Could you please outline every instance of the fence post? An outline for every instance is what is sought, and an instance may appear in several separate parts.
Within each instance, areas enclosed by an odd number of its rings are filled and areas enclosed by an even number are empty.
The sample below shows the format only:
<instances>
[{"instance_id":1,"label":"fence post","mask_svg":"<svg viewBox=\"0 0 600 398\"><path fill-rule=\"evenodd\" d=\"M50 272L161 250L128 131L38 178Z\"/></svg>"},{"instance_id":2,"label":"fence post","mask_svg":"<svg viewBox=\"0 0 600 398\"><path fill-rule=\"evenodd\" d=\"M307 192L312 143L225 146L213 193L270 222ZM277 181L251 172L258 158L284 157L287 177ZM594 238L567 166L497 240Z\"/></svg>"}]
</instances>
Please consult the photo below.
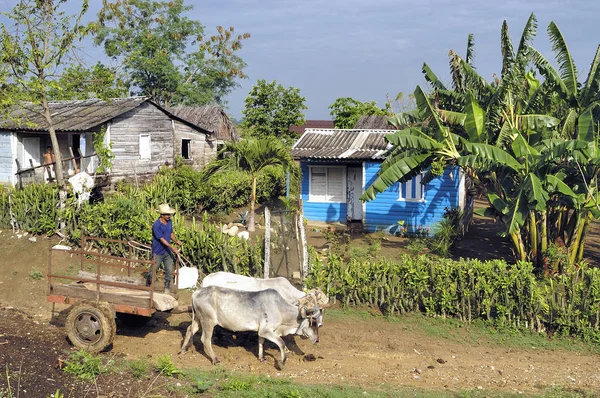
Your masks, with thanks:
<instances>
[{"instance_id":1,"label":"fence post","mask_svg":"<svg viewBox=\"0 0 600 398\"><path fill-rule=\"evenodd\" d=\"M269 278L270 270L270 233L271 229L270 224L270 211L268 207L265 207L264 213L265 221L265 248L264 271L264 278Z\"/></svg>"},{"instance_id":2,"label":"fence post","mask_svg":"<svg viewBox=\"0 0 600 398\"><path fill-rule=\"evenodd\" d=\"M308 252L307 247L306 234L304 224L303 209L300 204L300 210L298 213L298 226L300 230L301 243L302 249L302 277L303 283L308 274Z\"/></svg>"},{"instance_id":3,"label":"fence post","mask_svg":"<svg viewBox=\"0 0 600 398\"><path fill-rule=\"evenodd\" d=\"M15 159L15 160L17 167L17 173L19 181L19 188L22 189L23 189L22 178L21 168L18 159Z\"/></svg>"}]
</instances>

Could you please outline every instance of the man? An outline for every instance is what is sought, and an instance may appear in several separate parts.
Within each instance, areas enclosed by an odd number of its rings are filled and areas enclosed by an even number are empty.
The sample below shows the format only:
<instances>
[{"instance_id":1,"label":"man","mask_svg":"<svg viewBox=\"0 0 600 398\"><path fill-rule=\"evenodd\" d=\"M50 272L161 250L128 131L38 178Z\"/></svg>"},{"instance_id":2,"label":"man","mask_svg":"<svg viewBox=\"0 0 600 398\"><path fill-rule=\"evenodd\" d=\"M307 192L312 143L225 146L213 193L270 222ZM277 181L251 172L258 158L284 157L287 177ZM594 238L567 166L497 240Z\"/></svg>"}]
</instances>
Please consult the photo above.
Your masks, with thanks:
<instances>
[{"instance_id":1,"label":"man","mask_svg":"<svg viewBox=\"0 0 600 398\"><path fill-rule=\"evenodd\" d=\"M52 182L54 178L53 167L54 169L55 156L52 150L52 146L47 146L46 151L43 155L44 173L44 175L46 182ZM47 173L47 178L46 176Z\"/></svg>"},{"instance_id":2,"label":"man","mask_svg":"<svg viewBox=\"0 0 600 398\"><path fill-rule=\"evenodd\" d=\"M152 255L156 263L157 270L162 266L165 274L164 290L165 294L170 292L170 287L174 260L174 256L180 251L170 243L173 242L181 246L181 242L174 236L171 217L176 211L166 203L160 205L158 209L160 216L154 223L152 229ZM151 284L153 276L151 269L147 285Z\"/></svg>"}]
</instances>

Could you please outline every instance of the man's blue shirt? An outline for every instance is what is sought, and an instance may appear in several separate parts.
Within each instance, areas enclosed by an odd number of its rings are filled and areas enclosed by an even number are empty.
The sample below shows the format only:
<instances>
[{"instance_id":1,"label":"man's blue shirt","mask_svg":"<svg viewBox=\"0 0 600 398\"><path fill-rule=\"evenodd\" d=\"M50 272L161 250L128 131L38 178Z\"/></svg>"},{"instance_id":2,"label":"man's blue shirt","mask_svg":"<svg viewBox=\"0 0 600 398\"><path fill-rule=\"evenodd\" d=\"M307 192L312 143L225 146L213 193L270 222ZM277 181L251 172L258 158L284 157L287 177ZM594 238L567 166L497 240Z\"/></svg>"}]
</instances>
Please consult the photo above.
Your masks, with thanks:
<instances>
[{"instance_id":1,"label":"man's blue shirt","mask_svg":"<svg viewBox=\"0 0 600 398\"><path fill-rule=\"evenodd\" d=\"M171 235L173 231L172 226L171 220L167 221L166 225L161 222L159 217L154 223L152 229L152 255L156 254L161 255L171 251L160 242L160 238L163 238L170 244Z\"/></svg>"}]
</instances>

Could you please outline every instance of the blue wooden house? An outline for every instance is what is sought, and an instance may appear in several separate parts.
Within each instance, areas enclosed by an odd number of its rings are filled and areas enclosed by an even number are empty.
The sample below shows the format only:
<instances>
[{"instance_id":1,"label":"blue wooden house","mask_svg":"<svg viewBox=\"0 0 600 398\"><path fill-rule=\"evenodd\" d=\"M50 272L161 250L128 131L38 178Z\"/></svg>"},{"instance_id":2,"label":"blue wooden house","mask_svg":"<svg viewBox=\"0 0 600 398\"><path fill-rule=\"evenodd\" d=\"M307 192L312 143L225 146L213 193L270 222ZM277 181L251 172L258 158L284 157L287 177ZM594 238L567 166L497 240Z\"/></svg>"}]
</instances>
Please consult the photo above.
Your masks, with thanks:
<instances>
[{"instance_id":1,"label":"blue wooden house","mask_svg":"<svg viewBox=\"0 0 600 398\"><path fill-rule=\"evenodd\" d=\"M390 148L384 138L388 134L392 134L396 130L340 129L307 129L292 148L292 156L300 162L302 173L301 196L304 216L307 220L331 223L342 223L359 222L367 232L382 231L397 233L401 225L410 234L432 234L447 209L456 208L464 211L467 201L464 175L458 168L446 170L444 174L425 185L421 184L422 174L404 183L396 183L387 190L381 193L372 201L364 203L358 199L375 179L381 164Z\"/></svg>"}]
</instances>

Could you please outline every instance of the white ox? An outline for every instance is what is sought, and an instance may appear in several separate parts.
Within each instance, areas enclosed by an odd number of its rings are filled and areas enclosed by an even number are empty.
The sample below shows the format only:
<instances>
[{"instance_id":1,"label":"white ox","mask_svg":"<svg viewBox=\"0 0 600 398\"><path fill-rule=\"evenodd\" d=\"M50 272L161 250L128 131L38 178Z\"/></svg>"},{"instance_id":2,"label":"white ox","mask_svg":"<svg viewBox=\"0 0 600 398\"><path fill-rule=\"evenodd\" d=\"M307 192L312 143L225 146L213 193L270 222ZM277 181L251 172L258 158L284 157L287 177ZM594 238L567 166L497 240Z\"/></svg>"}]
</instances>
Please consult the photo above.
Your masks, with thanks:
<instances>
[{"instance_id":1,"label":"white ox","mask_svg":"<svg viewBox=\"0 0 600 398\"><path fill-rule=\"evenodd\" d=\"M275 365L279 368L286 362L286 345L281 337L290 334L301 335L310 339L314 343L318 343L318 325L321 314L313 296L301 299L299 305L289 304L275 289L269 289L258 291L245 291L235 290L214 286L206 286L193 293L192 298L192 323L188 328L181 349L180 355L184 354L191 344L193 336L201 326L202 330L201 340L206 353L211 359L213 364L219 363L219 359L213 351L211 342L214 327L218 325L228 330L236 332L245 331L256 331L258 335L258 360L264 361L264 352L263 345L265 339L273 342L279 347L281 355L281 363Z\"/></svg>"},{"instance_id":2,"label":"white ox","mask_svg":"<svg viewBox=\"0 0 600 398\"><path fill-rule=\"evenodd\" d=\"M202 282L202 287L215 286L245 291L258 291L271 288L276 290L288 303L297 304L300 299L310 295L314 296L320 309L328 305L329 298L319 289L312 289L307 293L295 288L285 277L277 277L264 279L245 276L228 272L220 271L207 275Z\"/></svg>"}]
</instances>

